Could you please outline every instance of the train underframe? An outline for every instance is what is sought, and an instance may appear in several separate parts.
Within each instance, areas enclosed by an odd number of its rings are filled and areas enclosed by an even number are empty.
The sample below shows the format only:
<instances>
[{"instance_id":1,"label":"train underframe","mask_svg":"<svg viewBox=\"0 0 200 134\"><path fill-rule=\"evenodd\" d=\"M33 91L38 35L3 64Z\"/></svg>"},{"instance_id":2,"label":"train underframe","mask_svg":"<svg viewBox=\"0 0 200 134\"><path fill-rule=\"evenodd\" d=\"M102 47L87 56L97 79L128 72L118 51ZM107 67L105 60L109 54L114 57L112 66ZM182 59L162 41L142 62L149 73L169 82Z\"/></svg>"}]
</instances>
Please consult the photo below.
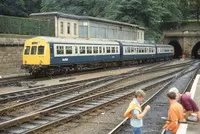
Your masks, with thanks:
<instances>
[{"instance_id":1,"label":"train underframe","mask_svg":"<svg viewBox=\"0 0 200 134\"><path fill-rule=\"evenodd\" d=\"M74 64L62 65L22 65L22 69L23 69L27 70L30 74L31 75L35 77L46 76L50 76L63 74L67 75L70 72L74 72L86 70L97 69L104 69L114 67L123 66L127 66L138 63L138 64L149 63L155 62L163 60L163 61L167 60L171 60L173 58L171 57L161 57L159 58L139 59L126 59L122 61L103 61L91 63Z\"/></svg>"}]
</instances>

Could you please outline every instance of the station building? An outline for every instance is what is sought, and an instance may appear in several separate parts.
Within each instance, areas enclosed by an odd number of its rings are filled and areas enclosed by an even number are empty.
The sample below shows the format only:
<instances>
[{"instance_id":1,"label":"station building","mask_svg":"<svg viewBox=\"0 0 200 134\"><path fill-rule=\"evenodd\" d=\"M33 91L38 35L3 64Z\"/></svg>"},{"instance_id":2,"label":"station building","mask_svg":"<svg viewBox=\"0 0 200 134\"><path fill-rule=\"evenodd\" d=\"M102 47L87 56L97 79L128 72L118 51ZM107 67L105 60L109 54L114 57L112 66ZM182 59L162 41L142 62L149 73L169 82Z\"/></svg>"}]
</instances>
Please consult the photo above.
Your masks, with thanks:
<instances>
[{"instance_id":1,"label":"station building","mask_svg":"<svg viewBox=\"0 0 200 134\"><path fill-rule=\"evenodd\" d=\"M54 27L56 37L78 38L95 39L106 39L111 40L130 41L143 43L144 41L144 27L141 27L137 25L122 22L109 20L105 19L87 16L80 16L68 14L57 12L46 12L44 13L34 13L30 14L30 17L35 18L43 19L47 19L53 21L55 25L55 29Z\"/></svg>"}]
</instances>

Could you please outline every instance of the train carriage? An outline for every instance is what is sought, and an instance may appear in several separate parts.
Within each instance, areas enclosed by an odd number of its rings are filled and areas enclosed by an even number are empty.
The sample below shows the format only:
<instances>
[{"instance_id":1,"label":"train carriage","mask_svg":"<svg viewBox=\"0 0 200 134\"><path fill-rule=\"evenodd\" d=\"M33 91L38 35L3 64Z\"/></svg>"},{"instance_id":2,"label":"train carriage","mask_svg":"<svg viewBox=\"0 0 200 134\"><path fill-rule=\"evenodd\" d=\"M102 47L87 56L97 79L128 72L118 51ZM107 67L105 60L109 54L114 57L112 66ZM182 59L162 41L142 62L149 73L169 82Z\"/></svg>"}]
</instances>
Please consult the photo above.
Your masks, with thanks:
<instances>
[{"instance_id":1,"label":"train carriage","mask_svg":"<svg viewBox=\"0 0 200 134\"><path fill-rule=\"evenodd\" d=\"M119 44L118 42L106 41L87 40L73 39L46 37L36 37L25 42L25 47L23 55L23 67L32 72L35 70L35 72L39 71L43 71L48 68L61 68L66 67L75 68L80 64L84 65L88 65L92 63L102 63L114 61L119 61L120 59L120 51Z\"/></svg>"},{"instance_id":2,"label":"train carriage","mask_svg":"<svg viewBox=\"0 0 200 134\"><path fill-rule=\"evenodd\" d=\"M153 59L155 58L156 50L155 45L151 44L134 43L128 42L123 42L119 43L121 44L121 59L126 60L132 59L137 60L148 60Z\"/></svg>"},{"instance_id":3,"label":"train carriage","mask_svg":"<svg viewBox=\"0 0 200 134\"><path fill-rule=\"evenodd\" d=\"M167 59L172 58L174 54L174 50L173 46L167 45L161 45L138 43L128 42L106 41L101 40L71 39L66 38L44 37L37 37L28 40L25 42L23 56L23 63L22 67L29 71L32 74L46 74L50 73L51 74L55 72L65 72L71 69L77 70L82 68L101 67L126 64L132 63L135 61L140 62L145 62L154 61L158 59Z\"/></svg>"},{"instance_id":4,"label":"train carriage","mask_svg":"<svg viewBox=\"0 0 200 134\"><path fill-rule=\"evenodd\" d=\"M174 55L174 47L170 45L162 44L156 44L156 58L161 58L168 59L173 57Z\"/></svg>"}]
</instances>

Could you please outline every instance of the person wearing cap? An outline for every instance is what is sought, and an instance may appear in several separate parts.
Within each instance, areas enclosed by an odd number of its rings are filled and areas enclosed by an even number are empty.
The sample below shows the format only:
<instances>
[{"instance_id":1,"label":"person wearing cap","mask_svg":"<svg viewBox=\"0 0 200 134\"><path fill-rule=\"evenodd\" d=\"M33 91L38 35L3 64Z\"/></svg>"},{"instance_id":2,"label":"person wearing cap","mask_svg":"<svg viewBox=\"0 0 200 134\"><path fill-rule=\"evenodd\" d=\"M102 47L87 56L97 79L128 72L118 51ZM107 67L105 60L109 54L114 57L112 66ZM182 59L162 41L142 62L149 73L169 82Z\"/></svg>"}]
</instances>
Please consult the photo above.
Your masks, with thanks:
<instances>
[{"instance_id":1,"label":"person wearing cap","mask_svg":"<svg viewBox=\"0 0 200 134\"><path fill-rule=\"evenodd\" d=\"M187 120L189 116L191 116L196 115L198 119L199 120L200 120L200 116L199 109L197 105L193 99L191 98L191 94L180 94L178 89L175 87L173 89L172 87L169 91L169 92L173 92L176 93L177 99L178 100L180 100L180 102L185 110L185 117Z\"/></svg>"},{"instance_id":2,"label":"person wearing cap","mask_svg":"<svg viewBox=\"0 0 200 134\"><path fill-rule=\"evenodd\" d=\"M124 116L130 118L130 123L133 128L133 134L142 134L143 120L142 120L143 118L150 109L150 106L148 105L145 107L143 111L142 110L140 103L144 100L145 94L143 90L138 90L135 92L135 96L129 105L129 106L125 113L124 112Z\"/></svg>"},{"instance_id":3,"label":"person wearing cap","mask_svg":"<svg viewBox=\"0 0 200 134\"><path fill-rule=\"evenodd\" d=\"M168 115L169 121L166 121L166 123L163 127L163 129L167 130L166 131L166 134L176 134L177 131L180 125L179 121L183 121L184 119L183 108L181 104L177 102L176 97L176 93L172 92L168 92L170 93L167 93L168 101L170 105L168 112Z\"/></svg>"}]
</instances>

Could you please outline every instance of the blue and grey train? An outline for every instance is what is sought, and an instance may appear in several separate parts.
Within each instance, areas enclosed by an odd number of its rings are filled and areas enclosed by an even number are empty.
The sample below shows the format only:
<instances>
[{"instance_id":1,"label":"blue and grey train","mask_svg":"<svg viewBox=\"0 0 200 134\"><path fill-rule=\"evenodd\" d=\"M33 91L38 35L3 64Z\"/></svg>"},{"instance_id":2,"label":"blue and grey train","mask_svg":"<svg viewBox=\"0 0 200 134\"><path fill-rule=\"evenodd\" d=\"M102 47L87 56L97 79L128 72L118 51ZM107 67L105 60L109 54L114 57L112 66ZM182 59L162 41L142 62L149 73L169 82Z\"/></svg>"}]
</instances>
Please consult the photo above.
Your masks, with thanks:
<instances>
[{"instance_id":1,"label":"blue and grey train","mask_svg":"<svg viewBox=\"0 0 200 134\"><path fill-rule=\"evenodd\" d=\"M113 41L94 40L78 39L59 38L51 37L37 37L35 38L29 39L25 41L24 49L23 54L23 68L29 71L31 74L40 73L52 72L56 70L63 71L63 70L74 69L76 70L81 68L95 66L103 66L105 67L111 65L117 64L117 65L129 62L135 62L133 61L144 62L153 61L163 59L171 59L174 54L174 50L173 46L169 45L157 44L150 44L129 42Z\"/></svg>"}]
</instances>

